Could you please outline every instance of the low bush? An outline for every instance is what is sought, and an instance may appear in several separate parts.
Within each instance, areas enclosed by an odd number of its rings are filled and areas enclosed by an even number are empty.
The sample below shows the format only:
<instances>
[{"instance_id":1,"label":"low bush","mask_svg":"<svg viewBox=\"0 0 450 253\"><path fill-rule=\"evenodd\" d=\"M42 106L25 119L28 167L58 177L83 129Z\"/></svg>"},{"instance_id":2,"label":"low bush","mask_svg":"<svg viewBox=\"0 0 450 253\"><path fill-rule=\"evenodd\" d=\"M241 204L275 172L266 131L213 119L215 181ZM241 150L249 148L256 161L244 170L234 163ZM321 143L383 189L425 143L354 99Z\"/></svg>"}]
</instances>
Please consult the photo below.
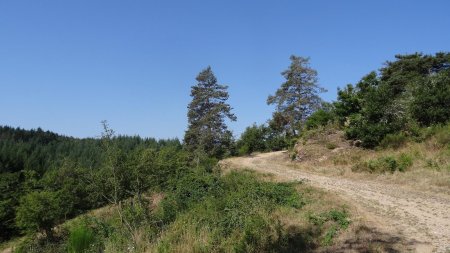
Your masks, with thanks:
<instances>
[{"instance_id":1,"label":"low bush","mask_svg":"<svg viewBox=\"0 0 450 253\"><path fill-rule=\"evenodd\" d=\"M247 127L245 131L241 135L240 139L236 143L238 151L238 155L247 155L255 152L276 151L285 149L290 146L289 144L291 143L288 137L286 137L283 133L273 129L272 127L264 125L258 125L254 124L251 126Z\"/></svg>"},{"instance_id":2,"label":"low bush","mask_svg":"<svg viewBox=\"0 0 450 253\"><path fill-rule=\"evenodd\" d=\"M392 173L396 171L404 172L407 169L412 166L413 162L412 157L404 153L403 153L398 157L390 156L386 156L364 162L360 162L356 164L352 167L352 171L361 172L379 173L390 172Z\"/></svg>"},{"instance_id":3,"label":"low bush","mask_svg":"<svg viewBox=\"0 0 450 253\"><path fill-rule=\"evenodd\" d=\"M405 133L401 132L400 133L394 134L387 134L380 143L380 147L385 148L390 148L397 149L403 146L408 140L408 138Z\"/></svg>"},{"instance_id":4,"label":"low bush","mask_svg":"<svg viewBox=\"0 0 450 253\"><path fill-rule=\"evenodd\" d=\"M88 227L81 225L80 226L74 227L70 232L68 242L68 252L71 253L76 253L95 252L94 245L95 240L95 236L93 230Z\"/></svg>"},{"instance_id":5,"label":"low bush","mask_svg":"<svg viewBox=\"0 0 450 253\"><path fill-rule=\"evenodd\" d=\"M435 137L437 143L442 147L450 147L450 124L448 124L446 125L437 127L438 129L436 130Z\"/></svg>"},{"instance_id":6,"label":"low bush","mask_svg":"<svg viewBox=\"0 0 450 253\"><path fill-rule=\"evenodd\" d=\"M317 128L321 126L325 126L326 125L334 120L335 116L332 111L328 111L323 109L320 109L315 112L306 120L305 125L306 129L312 129Z\"/></svg>"},{"instance_id":7,"label":"low bush","mask_svg":"<svg viewBox=\"0 0 450 253\"><path fill-rule=\"evenodd\" d=\"M337 148L337 145L333 143L327 143L326 145L327 149L333 150L333 149Z\"/></svg>"},{"instance_id":8,"label":"low bush","mask_svg":"<svg viewBox=\"0 0 450 253\"><path fill-rule=\"evenodd\" d=\"M231 172L225 176L213 175L204 175L196 180L190 180L180 184L178 188L163 201L158 211L160 214L167 213L171 210L178 209L171 217L176 219L169 225L156 246L160 251L169 252L179 248L187 247L191 248L195 245L201 245L207 251L258 252L265 251L277 237L280 232L280 221L271 213L281 206L298 209L303 206L304 202L296 190L294 183L277 183L260 181L254 174L247 172ZM194 240L189 246L181 245L190 240ZM188 235L193 236L192 238L179 239ZM201 233L208 231L206 235Z\"/></svg>"}]
</instances>

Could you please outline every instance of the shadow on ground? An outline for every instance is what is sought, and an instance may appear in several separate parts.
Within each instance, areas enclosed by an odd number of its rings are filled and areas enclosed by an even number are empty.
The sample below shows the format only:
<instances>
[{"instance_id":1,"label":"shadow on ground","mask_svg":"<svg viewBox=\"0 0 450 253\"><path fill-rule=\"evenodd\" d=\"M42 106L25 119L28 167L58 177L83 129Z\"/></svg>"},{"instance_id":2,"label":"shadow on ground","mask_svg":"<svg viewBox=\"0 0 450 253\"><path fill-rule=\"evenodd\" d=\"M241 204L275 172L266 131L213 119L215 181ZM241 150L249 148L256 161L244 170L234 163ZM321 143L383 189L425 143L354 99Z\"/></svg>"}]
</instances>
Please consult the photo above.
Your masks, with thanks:
<instances>
[{"instance_id":1,"label":"shadow on ground","mask_svg":"<svg viewBox=\"0 0 450 253\"><path fill-rule=\"evenodd\" d=\"M324 246L319 242L314 240L313 238L317 238L319 231L315 231L307 228L303 228L296 226L290 226L270 247L269 252L331 252L367 252L365 253L379 252L396 253L403 252L408 249L412 249L419 242L415 241L404 242L404 239L398 236L380 232L366 226L360 226L353 232L351 238L338 239L332 246Z\"/></svg>"}]
</instances>

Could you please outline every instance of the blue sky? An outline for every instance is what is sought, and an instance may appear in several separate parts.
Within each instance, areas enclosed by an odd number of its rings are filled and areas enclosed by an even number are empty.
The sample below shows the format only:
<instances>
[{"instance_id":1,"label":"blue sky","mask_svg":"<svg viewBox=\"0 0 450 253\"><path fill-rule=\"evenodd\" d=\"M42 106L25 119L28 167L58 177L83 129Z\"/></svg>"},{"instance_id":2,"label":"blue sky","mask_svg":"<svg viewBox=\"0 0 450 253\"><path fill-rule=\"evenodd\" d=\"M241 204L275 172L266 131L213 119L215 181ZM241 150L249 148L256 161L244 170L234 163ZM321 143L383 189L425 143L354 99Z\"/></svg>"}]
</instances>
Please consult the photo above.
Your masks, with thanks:
<instances>
[{"instance_id":1,"label":"blue sky","mask_svg":"<svg viewBox=\"0 0 450 253\"><path fill-rule=\"evenodd\" d=\"M266 98L276 90L283 81L280 72L287 68L291 54L311 57L311 66L318 70L320 84L329 91L323 94L324 100L335 100L337 88L356 81L369 72L381 67L382 63L400 53L450 51L450 1L331 1L117 1L109 0L45 1L0 0L0 125L28 128L40 127L66 135L81 137L97 137L101 130L99 122L105 118L118 133L161 138L182 137L187 126L186 107L190 100L190 87L195 84L195 75L210 64L220 83L229 84L230 102L239 120L229 125L237 137L249 124L266 122L274 109L266 105Z\"/></svg>"}]
</instances>

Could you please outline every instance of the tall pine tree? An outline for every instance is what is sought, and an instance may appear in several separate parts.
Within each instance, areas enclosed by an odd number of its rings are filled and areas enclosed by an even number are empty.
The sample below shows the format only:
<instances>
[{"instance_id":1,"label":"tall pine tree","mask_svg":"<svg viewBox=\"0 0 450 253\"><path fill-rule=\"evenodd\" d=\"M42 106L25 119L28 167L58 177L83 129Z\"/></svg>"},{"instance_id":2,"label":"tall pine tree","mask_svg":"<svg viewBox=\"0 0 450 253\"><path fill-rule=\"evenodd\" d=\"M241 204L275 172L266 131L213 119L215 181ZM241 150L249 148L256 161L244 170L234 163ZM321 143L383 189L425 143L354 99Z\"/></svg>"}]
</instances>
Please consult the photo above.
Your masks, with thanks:
<instances>
[{"instance_id":1,"label":"tall pine tree","mask_svg":"<svg viewBox=\"0 0 450 253\"><path fill-rule=\"evenodd\" d=\"M297 135L297 130L300 130L305 121L314 111L320 107L322 101L318 94L325 90L318 85L317 71L313 69L309 66L309 58L304 58L293 55L290 57L291 63L289 68L281 73L286 80L276 92L275 95L268 96L267 105L276 104L276 111L274 114L274 119L283 118L280 122L284 122L284 127L288 135Z\"/></svg>"},{"instance_id":2,"label":"tall pine tree","mask_svg":"<svg viewBox=\"0 0 450 253\"><path fill-rule=\"evenodd\" d=\"M232 121L236 121L236 116L231 112L232 108L226 102L229 97L227 90L228 86L219 84L210 67L208 67L200 72L196 78L198 84L191 87L191 94L192 100L188 107L188 128L185 133L184 142L187 150L196 155L206 155L218 158L222 157L230 147L232 135L225 123L226 118Z\"/></svg>"}]
</instances>

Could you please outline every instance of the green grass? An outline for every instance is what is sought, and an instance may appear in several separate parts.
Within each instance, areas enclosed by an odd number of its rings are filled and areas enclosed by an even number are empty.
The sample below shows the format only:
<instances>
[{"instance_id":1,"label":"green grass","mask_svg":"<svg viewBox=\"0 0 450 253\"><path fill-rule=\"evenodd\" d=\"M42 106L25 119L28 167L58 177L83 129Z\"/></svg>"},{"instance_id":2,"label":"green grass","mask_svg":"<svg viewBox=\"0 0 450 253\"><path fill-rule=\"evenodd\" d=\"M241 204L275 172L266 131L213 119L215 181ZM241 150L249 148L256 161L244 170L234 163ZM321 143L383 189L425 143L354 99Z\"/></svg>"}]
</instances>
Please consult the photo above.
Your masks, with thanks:
<instances>
[{"instance_id":1,"label":"green grass","mask_svg":"<svg viewBox=\"0 0 450 253\"><path fill-rule=\"evenodd\" d=\"M77 226L79 227L74 227L70 233L68 240L68 252L71 253L82 253L87 252L92 248L94 247L95 237L93 230L88 227L84 226Z\"/></svg>"},{"instance_id":2,"label":"green grass","mask_svg":"<svg viewBox=\"0 0 450 253\"><path fill-rule=\"evenodd\" d=\"M330 211L317 214L309 214L308 218L311 223L319 227L319 229L326 231L322 239L322 244L326 246L331 245L333 241L333 238L335 238L339 231L347 229L351 222L349 218L348 212L344 209L341 210L335 209L330 210Z\"/></svg>"},{"instance_id":3,"label":"green grass","mask_svg":"<svg viewBox=\"0 0 450 253\"><path fill-rule=\"evenodd\" d=\"M180 248L203 248L209 251L258 252L268 250L279 236L280 232L280 222L272 213L279 207L287 207L299 210L304 204L299 193L295 189L296 183L277 183L261 181L252 172L232 172L218 179L210 175L203 179L189 180L190 183L183 183L182 186L164 200L159 211L161 220L166 221L169 225L156 244L157 252L170 252ZM167 215L168 210L176 210L177 215ZM173 218L173 222L169 222Z\"/></svg>"}]
</instances>

